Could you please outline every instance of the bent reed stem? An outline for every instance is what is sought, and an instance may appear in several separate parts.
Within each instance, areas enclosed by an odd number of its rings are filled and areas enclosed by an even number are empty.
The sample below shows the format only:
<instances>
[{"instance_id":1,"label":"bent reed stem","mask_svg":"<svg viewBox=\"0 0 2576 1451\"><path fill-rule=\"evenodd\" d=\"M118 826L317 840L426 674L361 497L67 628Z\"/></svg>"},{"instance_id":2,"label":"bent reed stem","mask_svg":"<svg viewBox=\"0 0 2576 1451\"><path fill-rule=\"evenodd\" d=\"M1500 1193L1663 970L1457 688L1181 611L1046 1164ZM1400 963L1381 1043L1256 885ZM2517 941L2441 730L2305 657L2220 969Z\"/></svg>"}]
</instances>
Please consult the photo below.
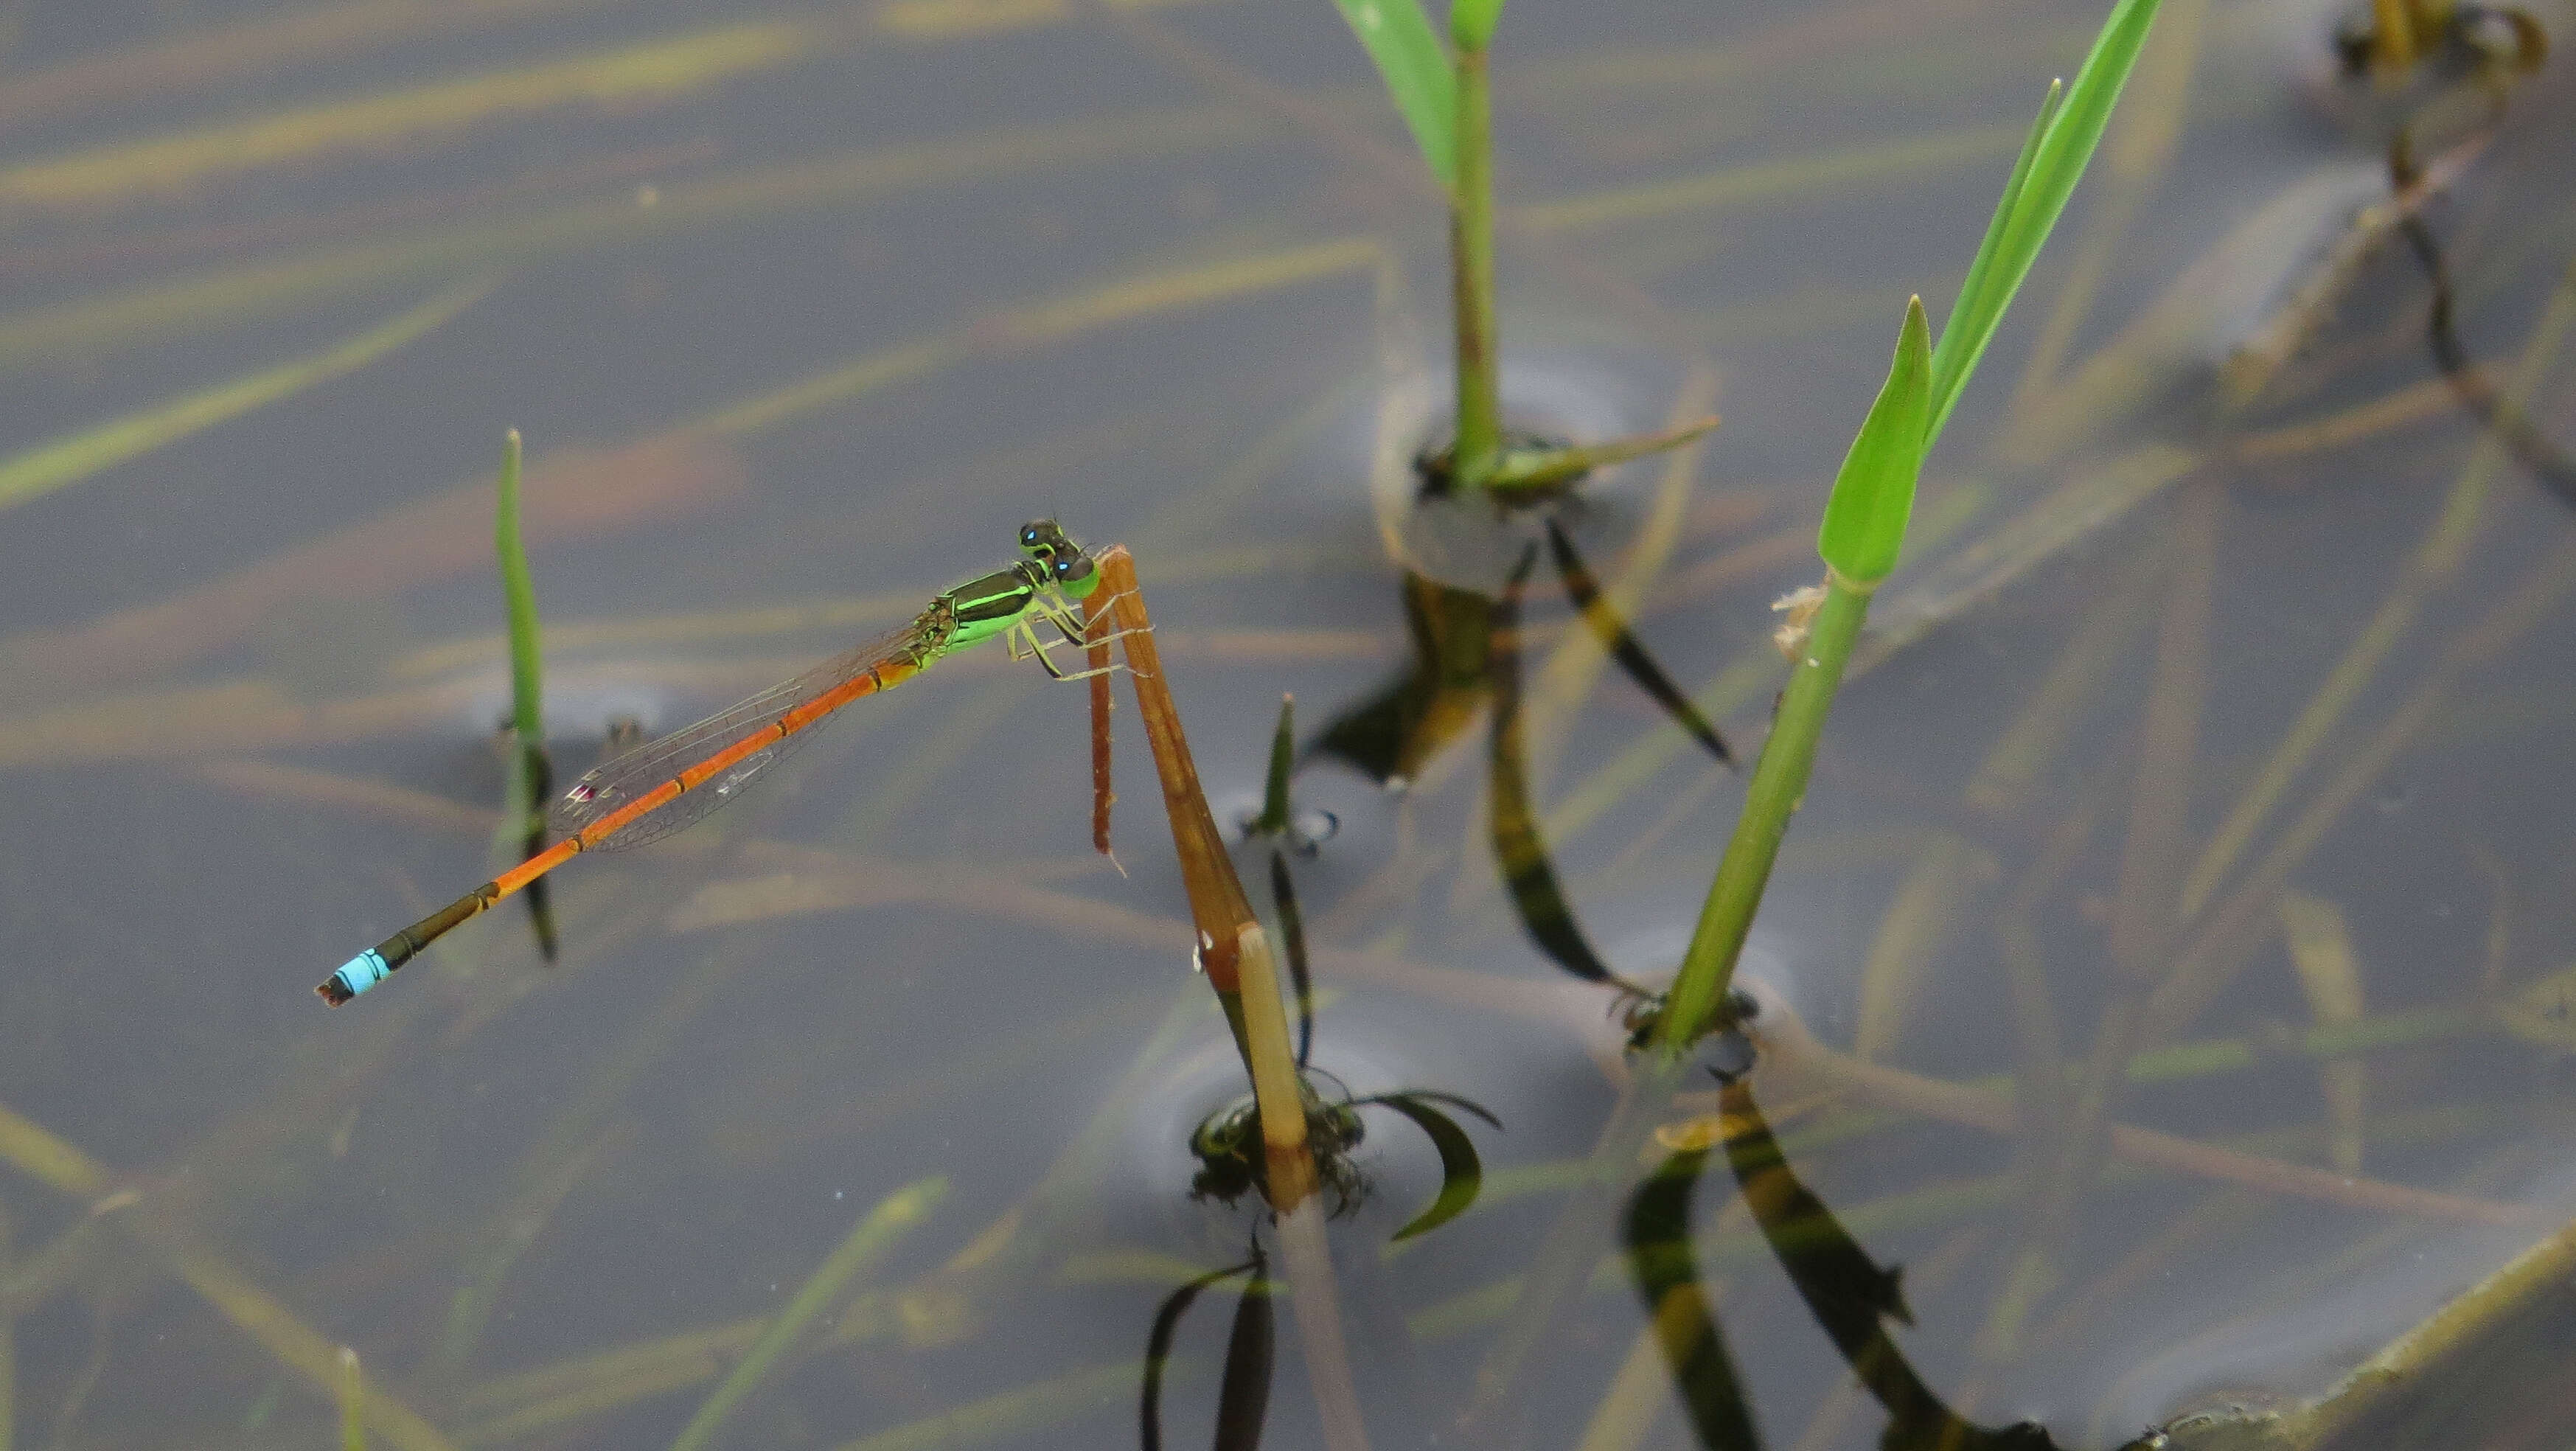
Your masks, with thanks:
<instances>
[{"instance_id":1,"label":"bent reed stem","mask_svg":"<svg viewBox=\"0 0 2576 1451\"><path fill-rule=\"evenodd\" d=\"M1104 613L1114 621L1157 770L1197 934L1197 960L1219 997L1252 1082L1261 1119L1271 1202L1284 1215L1314 1193L1320 1183L1307 1142L1305 1112L1274 960L1204 794L1164 673L1130 555L1123 546L1112 546L1093 557L1101 572L1103 605L1094 612L1093 627Z\"/></svg>"},{"instance_id":2,"label":"bent reed stem","mask_svg":"<svg viewBox=\"0 0 2576 1451\"><path fill-rule=\"evenodd\" d=\"M1094 555L1102 586L1086 634L1097 644L1100 617L1113 619L1157 769L1196 929L1199 960L1223 1006L1248 1069L1262 1126L1267 1195L1274 1211L1304 1357L1329 1451L1365 1451L1368 1445L1341 1323L1338 1288L1324 1235L1319 1176L1308 1140L1304 1100L1273 957L1204 795L1161 664L1130 553L1115 544Z\"/></svg>"}]
</instances>

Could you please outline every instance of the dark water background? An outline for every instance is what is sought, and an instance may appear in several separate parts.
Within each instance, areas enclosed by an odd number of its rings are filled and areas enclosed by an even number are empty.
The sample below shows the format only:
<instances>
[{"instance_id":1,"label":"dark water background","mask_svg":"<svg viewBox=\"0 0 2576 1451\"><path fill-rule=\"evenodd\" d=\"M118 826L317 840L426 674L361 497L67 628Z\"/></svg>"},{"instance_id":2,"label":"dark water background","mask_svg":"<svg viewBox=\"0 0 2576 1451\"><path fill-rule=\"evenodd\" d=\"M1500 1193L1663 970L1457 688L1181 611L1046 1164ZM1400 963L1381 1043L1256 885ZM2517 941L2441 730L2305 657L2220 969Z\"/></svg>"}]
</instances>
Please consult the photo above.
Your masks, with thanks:
<instances>
[{"instance_id":1,"label":"dark water background","mask_svg":"<svg viewBox=\"0 0 2576 1451\"><path fill-rule=\"evenodd\" d=\"M1310 738L1404 669L1405 473L1445 387L1443 219L1345 26L1325 3L912 0L825 7L524 0L423 7L350 3L21 6L0 17L0 451L18 452L333 348L457 287L489 289L443 325L363 366L0 507L0 1301L17 1446L313 1446L334 1433L315 1357L342 1343L433 1432L378 1424L373 1445L660 1445L867 1210L930 1175L949 1187L727 1424L726 1445L1126 1445L1155 1307L1190 1276L1242 1259L1256 1216L1189 1198L1188 1130L1243 1089L1190 944L1143 751L1121 740L1123 878L1088 852L1083 697L986 651L853 709L742 804L669 844L559 874L564 960L546 968L514 902L337 1014L308 991L334 963L490 873L507 679L486 530L500 432L521 429L558 767L584 769L615 716L667 730L806 666L1002 559L1028 516L1131 547L1219 815L1254 804L1282 691ZM1828 1083L1764 1099L1802 1177L1907 1286L1906 1357L1963 1414L2105 1446L2208 1398L2309 1394L2563 1220L2576 1190L2566 1030L2504 1005L2569 964L2576 511L2462 409L2425 343L2429 273L2398 240L2362 254L2261 396L2226 403L2217 368L2286 309L2383 181L2398 103L2336 80L2317 6L2170 1L2121 120L1929 469L1914 556L1877 618L1935 623L1846 689L1747 962L1823 1043L1949 1080L2085 1058L2104 1018L2192 961L2225 971L2136 1041L2252 1043L2254 1066L2138 1088L2123 1121L2451 1197L2464 1219L2113 1163L2054 1240L2063 1276L2016 1335L1994 1327L2054 1161L2021 1142ZM1596 480L1568 522L1662 661L1749 751L1779 680L1768 603L1816 573L1806 541L1910 291L1948 299L2042 85L2081 58L2097 8L2021 1L1778 6L1518 2L1495 54L1507 392L1516 409L1593 438L1723 412L1697 453ZM1386 1116L1361 1151L1375 1193L1334 1231L1349 1337L1375 1445L1452 1436L1617 1092L1614 1005L1533 949L1501 890L1485 826L1485 730L1471 724L1395 796L1318 756L1297 791L1340 829L1297 873L1324 990L1315 1059L1358 1093L1429 1087L1491 1108L1483 1202L1435 1235L1387 1248L1437 1182L1428 1146ZM1613 967L1655 980L1676 962L1741 791L1596 656L1549 587L1528 608L1529 781L1579 922ZM2544 316L2576 250L2565 58L2485 112L2421 122L2424 158L2477 144L2423 215L2445 254L2459 344L2545 437L2576 448L2576 362ZM1699 1194L1700 1265L1765 1444L1866 1447L1881 1427L1719 1171ZM1694 1445L1626 1279L1608 1258L1488 1419L1533 1446ZM2189 914L2182 885L2339 666L2352 688ZM1206 1436L1232 1294L1212 1291L1186 1321L1165 1401L1174 1444ZM2294 1028L2436 1007L2468 1020L2333 1069L2275 1049ZM2564 1444L2565 1386L2479 1380L2435 1422ZM2303 988L2280 923L2339 922L2358 994ZM1965 564L2034 514L2083 520L2001 581ZM1287 1331L1265 1445L1321 1444ZM2563 1322L2520 1320L2495 1363L2564 1363ZM1437 567L1488 589L1501 555Z\"/></svg>"}]
</instances>

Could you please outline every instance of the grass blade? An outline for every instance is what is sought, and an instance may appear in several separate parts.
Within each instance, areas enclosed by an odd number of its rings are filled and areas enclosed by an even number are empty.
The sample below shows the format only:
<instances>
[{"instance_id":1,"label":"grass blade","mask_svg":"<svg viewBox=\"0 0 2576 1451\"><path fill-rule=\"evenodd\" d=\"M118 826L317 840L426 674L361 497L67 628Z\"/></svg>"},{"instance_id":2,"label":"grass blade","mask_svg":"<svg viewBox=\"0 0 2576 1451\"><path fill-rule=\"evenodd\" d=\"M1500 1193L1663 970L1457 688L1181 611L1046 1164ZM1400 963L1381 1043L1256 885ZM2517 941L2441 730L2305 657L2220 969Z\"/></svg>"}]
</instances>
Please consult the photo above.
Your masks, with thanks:
<instances>
[{"instance_id":1,"label":"grass blade","mask_svg":"<svg viewBox=\"0 0 2576 1451\"><path fill-rule=\"evenodd\" d=\"M542 668L537 607L522 535L520 500L522 440L517 429L506 432L503 462L498 476L495 545L506 601L514 704L513 725L522 748L535 749L544 741L542 718Z\"/></svg>"},{"instance_id":2,"label":"grass blade","mask_svg":"<svg viewBox=\"0 0 2576 1451\"><path fill-rule=\"evenodd\" d=\"M0 462L0 509L14 507L161 448L208 427L223 423L358 369L442 325L491 291L488 283L478 282L438 294L418 307L322 353L208 389L48 442Z\"/></svg>"},{"instance_id":3,"label":"grass blade","mask_svg":"<svg viewBox=\"0 0 2576 1451\"><path fill-rule=\"evenodd\" d=\"M906 1185L879 1203L826 1259L695 1414L674 1444L674 1451L702 1451L712 1444L724 1418L760 1383L795 1341L831 1304L852 1278L881 1259L904 1233L924 1221L948 1191L945 1176L934 1176Z\"/></svg>"},{"instance_id":4,"label":"grass blade","mask_svg":"<svg viewBox=\"0 0 2576 1451\"><path fill-rule=\"evenodd\" d=\"M1663 710L1670 720L1705 747L1719 763L1734 768L1732 751L1704 715L1655 660L1608 601L1558 520L1551 516L1545 530L1554 564L1568 597L1581 618L1624 673Z\"/></svg>"},{"instance_id":5,"label":"grass blade","mask_svg":"<svg viewBox=\"0 0 2576 1451\"><path fill-rule=\"evenodd\" d=\"M1696 1440L1703 1448L1762 1445L1719 1323L1710 1312L1710 1297L1701 1280L1691 1241L1692 1199L1706 1166L1708 1149L1677 1150L1635 1189L1627 1205L1621 1231L1631 1274Z\"/></svg>"},{"instance_id":6,"label":"grass blade","mask_svg":"<svg viewBox=\"0 0 2576 1451\"><path fill-rule=\"evenodd\" d=\"M1421 1092L1398 1092L1359 1101L1392 1108L1420 1127L1431 1140L1441 1161L1442 1184L1433 1202L1394 1234L1393 1240L1401 1241L1426 1233L1454 1219L1472 1205L1481 1190L1481 1161L1471 1140L1455 1121L1425 1100L1436 1098L1468 1108L1491 1122L1491 1115L1473 1104L1444 1095Z\"/></svg>"},{"instance_id":7,"label":"grass blade","mask_svg":"<svg viewBox=\"0 0 2576 1451\"><path fill-rule=\"evenodd\" d=\"M1721 420L1711 416L1674 429L1596 444L1538 451L1508 450L1487 486L1496 490L1536 492L1570 485L1592 471L1669 450L1688 443L1716 428Z\"/></svg>"},{"instance_id":8,"label":"grass blade","mask_svg":"<svg viewBox=\"0 0 2576 1451\"><path fill-rule=\"evenodd\" d=\"M1491 609L1487 672L1492 699L1488 753L1488 833L1509 900L1532 942L1567 972L1583 980L1639 991L1619 977L1595 952L1572 913L1529 800L1525 766L1526 749L1518 656L1521 597L1538 550L1530 544Z\"/></svg>"},{"instance_id":9,"label":"grass blade","mask_svg":"<svg viewBox=\"0 0 2576 1451\"><path fill-rule=\"evenodd\" d=\"M1218 1451L1257 1451L1266 1419L1275 1362L1275 1311L1269 1290L1266 1262L1256 1241L1251 1271L1239 1300L1229 1337L1221 1381L1213 1447Z\"/></svg>"},{"instance_id":10,"label":"grass blade","mask_svg":"<svg viewBox=\"0 0 2576 1451\"><path fill-rule=\"evenodd\" d=\"M1920 296L1910 298L1888 376L1845 457L1825 509L1818 539L1819 555L1842 581L1860 590L1873 589L1893 571L1901 551L1927 439L1931 369L1928 327Z\"/></svg>"},{"instance_id":11,"label":"grass blade","mask_svg":"<svg viewBox=\"0 0 2576 1451\"><path fill-rule=\"evenodd\" d=\"M1975 294L1965 288L1945 327L1931 426L1938 432L2085 169L2140 53L2160 0L2118 0L2061 104L2045 106L1968 275Z\"/></svg>"},{"instance_id":12,"label":"grass blade","mask_svg":"<svg viewBox=\"0 0 2576 1451\"><path fill-rule=\"evenodd\" d=\"M336 1389L341 1413L341 1439L343 1451L367 1451L363 1421L364 1391L359 1357L353 1349L344 1346L339 1349L340 1380Z\"/></svg>"},{"instance_id":13,"label":"grass blade","mask_svg":"<svg viewBox=\"0 0 2576 1451\"><path fill-rule=\"evenodd\" d=\"M1275 910L1281 923L1281 948L1290 974L1290 985L1297 1007L1297 1033L1295 1063L1301 1072L1307 1067L1311 1052L1314 1021L1314 994L1300 906L1295 893L1285 854L1274 846L1270 854L1271 880Z\"/></svg>"},{"instance_id":14,"label":"grass blade","mask_svg":"<svg viewBox=\"0 0 2576 1451\"><path fill-rule=\"evenodd\" d=\"M1139 1424L1140 1451L1162 1451L1160 1420L1161 1389L1181 1319L1203 1291L1224 1279L1250 1272L1258 1282L1261 1272L1258 1259L1207 1273L1182 1285L1162 1302L1150 1328L1141 1381Z\"/></svg>"},{"instance_id":15,"label":"grass blade","mask_svg":"<svg viewBox=\"0 0 2576 1451\"><path fill-rule=\"evenodd\" d=\"M1447 52L1417 0L1334 0L1378 69L1391 98L1412 132L1425 161L1445 189L1454 189L1456 173L1454 130L1455 78Z\"/></svg>"},{"instance_id":16,"label":"grass blade","mask_svg":"<svg viewBox=\"0 0 2576 1451\"><path fill-rule=\"evenodd\" d=\"M2039 147L2061 107L2065 88L2063 78L2051 79L2039 111L2034 118L1945 323L1932 363L1932 418L1926 448L1937 438L1969 372L1984 346L1977 326L1961 326L1962 319L1983 318L1990 324L2000 317L2000 309L1989 310L1986 299L1991 288L2001 237L2010 224Z\"/></svg>"},{"instance_id":17,"label":"grass blade","mask_svg":"<svg viewBox=\"0 0 2576 1451\"><path fill-rule=\"evenodd\" d=\"M1263 809L1253 829L1257 832L1275 837L1284 837L1290 828L1290 781L1295 759L1294 742L1293 695L1283 694L1282 705L1274 733L1266 780Z\"/></svg>"},{"instance_id":18,"label":"grass blade","mask_svg":"<svg viewBox=\"0 0 2576 1451\"><path fill-rule=\"evenodd\" d=\"M545 847L545 827L540 807L551 794L552 778L542 718L542 665L539 622L521 526L520 486L523 443L517 429L506 432L503 462L498 477L494 546L505 594L513 690L512 743L504 797L502 834L522 862L537 855ZM558 943L546 880L539 879L524 894L542 958L550 964L557 957Z\"/></svg>"}]
</instances>

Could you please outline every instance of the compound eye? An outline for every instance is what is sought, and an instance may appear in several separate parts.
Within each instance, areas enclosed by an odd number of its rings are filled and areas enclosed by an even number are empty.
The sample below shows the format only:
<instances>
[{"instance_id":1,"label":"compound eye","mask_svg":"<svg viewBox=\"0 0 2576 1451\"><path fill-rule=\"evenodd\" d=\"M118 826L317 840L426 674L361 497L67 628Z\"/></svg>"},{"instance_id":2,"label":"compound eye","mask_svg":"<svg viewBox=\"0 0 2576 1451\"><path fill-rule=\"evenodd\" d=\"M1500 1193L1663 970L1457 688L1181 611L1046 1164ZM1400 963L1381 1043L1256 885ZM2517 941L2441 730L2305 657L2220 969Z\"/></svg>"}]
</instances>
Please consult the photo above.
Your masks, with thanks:
<instances>
[{"instance_id":1,"label":"compound eye","mask_svg":"<svg viewBox=\"0 0 2576 1451\"><path fill-rule=\"evenodd\" d=\"M1078 567L1075 561L1068 559L1058 559L1054 564L1055 571L1059 578L1069 579L1075 576Z\"/></svg>"}]
</instances>

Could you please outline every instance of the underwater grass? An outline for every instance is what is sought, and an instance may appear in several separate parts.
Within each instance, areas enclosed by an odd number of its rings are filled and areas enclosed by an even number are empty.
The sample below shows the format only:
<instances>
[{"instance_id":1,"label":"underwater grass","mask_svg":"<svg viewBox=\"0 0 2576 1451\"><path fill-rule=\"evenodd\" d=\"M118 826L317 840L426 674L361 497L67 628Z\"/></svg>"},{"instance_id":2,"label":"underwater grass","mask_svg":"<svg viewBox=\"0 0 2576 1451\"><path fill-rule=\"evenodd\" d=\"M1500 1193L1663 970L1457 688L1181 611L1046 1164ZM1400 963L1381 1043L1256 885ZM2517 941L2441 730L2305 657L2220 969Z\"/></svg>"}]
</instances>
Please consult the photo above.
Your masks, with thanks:
<instances>
[{"instance_id":1,"label":"underwater grass","mask_svg":"<svg viewBox=\"0 0 2576 1451\"><path fill-rule=\"evenodd\" d=\"M409 90L304 109L0 170L0 204L19 220L50 210L114 205L216 185L257 169L298 164L341 152L367 153L523 113L572 104L627 106L688 95L738 76L793 63L810 55L829 39L819 25L772 22L718 28L600 54L432 84Z\"/></svg>"},{"instance_id":2,"label":"underwater grass","mask_svg":"<svg viewBox=\"0 0 2576 1451\"><path fill-rule=\"evenodd\" d=\"M12 1451L16 1419L17 1362L14 1306L0 1302L0 1451ZM9 1207L5 1199L0 1199L0 1284L8 1284L14 1279L17 1267Z\"/></svg>"},{"instance_id":3,"label":"underwater grass","mask_svg":"<svg viewBox=\"0 0 2576 1451\"><path fill-rule=\"evenodd\" d=\"M335 1388L340 1414L340 1431L341 1451L366 1451L363 1411L365 1395L363 1375L359 1357L354 1349L343 1345L338 1352L340 1376Z\"/></svg>"},{"instance_id":4,"label":"underwater grass","mask_svg":"<svg viewBox=\"0 0 2576 1451\"><path fill-rule=\"evenodd\" d=\"M654 206L639 208L631 192L495 217L420 226L289 257L216 265L90 298L80 298L0 318L0 370L58 365L66 355L93 356L345 297L370 295L389 283L568 255L589 255L662 237L736 225L761 216L817 210L875 196L1111 162L1147 161L1241 148L1263 137L1252 119L1206 108L1149 111L1075 125L1003 127L957 139L868 148L663 185Z\"/></svg>"},{"instance_id":5,"label":"underwater grass","mask_svg":"<svg viewBox=\"0 0 2576 1451\"><path fill-rule=\"evenodd\" d=\"M167 1268L277 1362L329 1398L338 1398L345 1383L340 1348L297 1318L285 1304L241 1270L203 1245L187 1229L157 1220L158 1207L131 1194L115 1195L116 1176L82 1149L0 1105L0 1158L32 1177L90 1206L93 1216L115 1214L115 1226L155 1252ZM398 1451L450 1451L451 1442L424 1418L380 1389L360 1390L361 1413Z\"/></svg>"},{"instance_id":6,"label":"underwater grass","mask_svg":"<svg viewBox=\"0 0 2576 1451\"><path fill-rule=\"evenodd\" d=\"M860 1220L766 1327L741 1360L701 1405L673 1443L673 1451L706 1451L731 1411L766 1378L779 1359L840 1296L852 1279L884 1258L904 1235L926 1220L948 1193L946 1176L931 1176L908 1185L885 1198Z\"/></svg>"},{"instance_id":7,"label":"underwater grass","mask_svg":"<svg viewBox=\"0 0 2576 1451\"><path fill-rule=\"evenodd\" d=\"M337 3L298 8L237 23L187 27L168 39L115 49L16 74L0 96L0 128L16 129L27 124L149 98L158 99L246 85L295 67L381 53L399 43L524 18L557 17L614 4L616 0L455 0L435 7L370 0L341 0Z\"/></svg>"},{"instance_id":8,"label":"underwater grass","mask_svg":"<svg viewBox=\"0 0 2576 1451\"><path fill-rule=\"evenodd\" d=\"M443 291L417 307L318 354L222 384L33 447L0 461L0 511L26 503L273 403L283 401L366 366L442 326L493 291L493 283L477 281Z\"/></svg>"},{"instance_id":9,"label":"underwater grass","mask_svg":"<svg viewBox=\"0 0 2576 1451\"><path fill-rule=\"evenodd\" d=\"M2191 866L2182 891L2182 914L2196 919L2298 777L2313 762L2430 604L2432 597L2466 566L2472 545L2483 527L2490 493L2507 460L2507 449L2492 432L2482 433L2469 460L2455 480L2434 523L2400 569L2395 587L2356 636L2247 786L2238 791L2223 821ZM2558 362L2561 350L2576 330L2576 263L2570 263L2533 329L2503 397L2517 411L2527 406Z\"/></svg>"}]
</instances>

